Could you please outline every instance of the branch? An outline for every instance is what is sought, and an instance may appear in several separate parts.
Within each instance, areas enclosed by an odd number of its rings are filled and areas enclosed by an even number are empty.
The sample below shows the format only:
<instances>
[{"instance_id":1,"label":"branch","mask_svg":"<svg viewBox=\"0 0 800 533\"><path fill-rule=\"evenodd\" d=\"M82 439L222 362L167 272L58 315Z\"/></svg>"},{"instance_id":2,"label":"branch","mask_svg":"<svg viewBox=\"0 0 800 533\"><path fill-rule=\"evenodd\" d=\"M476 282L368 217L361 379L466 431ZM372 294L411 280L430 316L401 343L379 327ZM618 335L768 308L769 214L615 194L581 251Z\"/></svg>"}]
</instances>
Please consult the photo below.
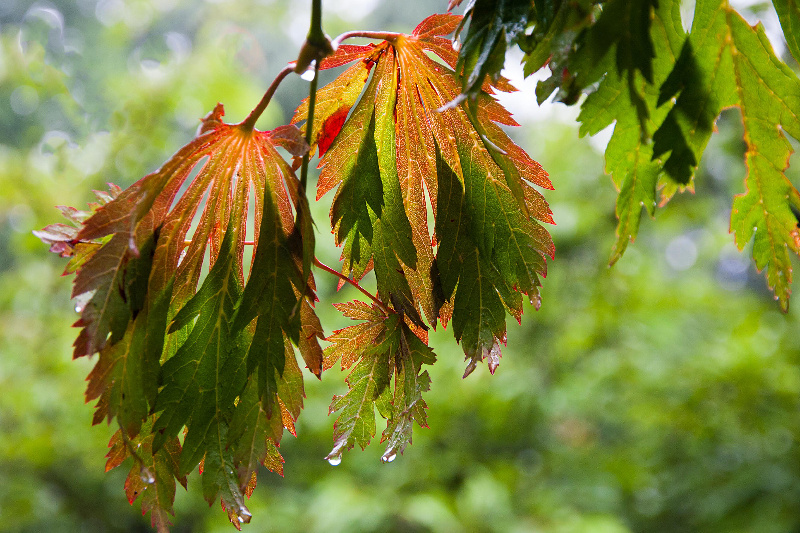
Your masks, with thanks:
<instances>
[{"instance_id":1,"label":"branch","mask_svg":"<svg viewBox=\"0 0 800 533\"><path fill-rule=\"evenodd\" d=\"M297 61L296 71L303 72L313 63L314 69L314 75L310 83L309 92L309 107L305 137L306 143L310 146L312 142L315 105L318 82L319 64L324 58L333 53L336 49L322 29L322 17L321 0L312 0L312 8L310 29ZM300 193L305 195L310 157L310 153L306 152L302 159L300 179Z\"/></svg>"},{"instance_id":2,"label":"branch","mask_svg":"<svg viewBox=\"0 0 800 533\"><path fill-rule=\"evenodd\" d=\"M342 280L350 284L360 291L371 300L387 314L394 313L391 309L386 306L382 301L359 285L356 281L351 279L343 274L328 266L321 262L315 257L313 261L314 265L332 274Z\"/></svg>"},{"instance_id":3,"label":"branch","mask_svg":"<svg viewBox=\"0 0 800 533\"><path fill-rule=\"evenodd\" d=\"M391 42L393 42L402 34L397 32L364 31L351 31L340 34L331 42L335 50L344 40L352 38L365 38L370 39L385 40Z\"/></svg>"},{"instance_id":4,"label":"branch","mask_svg":"<svg viewBox=\"0 0 800 533\"><path fill-rule=\"evenodd\" d=\"M248 116L240 125L244 130L252 130L254 127L256 122L268 105L272 97L283 79L295 70L295 63L291 62L282 69L273 81L267 90L259 103L251 112Z\"/></svg>"}]
</instances>

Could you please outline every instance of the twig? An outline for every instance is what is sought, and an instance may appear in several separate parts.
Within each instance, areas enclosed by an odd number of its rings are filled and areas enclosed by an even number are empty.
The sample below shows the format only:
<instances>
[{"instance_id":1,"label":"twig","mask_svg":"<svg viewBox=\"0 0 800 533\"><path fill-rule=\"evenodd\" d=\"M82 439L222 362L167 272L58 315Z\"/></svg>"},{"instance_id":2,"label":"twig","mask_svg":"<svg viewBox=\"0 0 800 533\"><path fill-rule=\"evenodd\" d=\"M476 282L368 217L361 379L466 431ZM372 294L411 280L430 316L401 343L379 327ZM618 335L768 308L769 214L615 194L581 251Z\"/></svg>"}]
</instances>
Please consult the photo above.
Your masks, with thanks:
<instances>
[{"instance_id":1,"label":"twig","mask_svg":"<svg viewBox=\"0 0 800 533\"><path fill-rule=\"evenodd\" d=\"M331 42L335 50L344 40L352 38L362 38L384 40L391 42L395 41L402 34L397 32L364 31L351 31L340 34Z\"/></svg>"},{"instance_id":2,"label":"twig","mask_svg":"<svg viewBox=\"0 0 800 533\"><path fill-rule=\"evenodd\" d=\"M284 78L294 71L295 67L295 62L290 62L280 71L267 90L259 103L251 112L245 120L240 125L243 129L250 130L254 128L256 122L268 105L273 95Z\"/></svg>"},{"instance_id":3,"label":"twig","mask_svg":"<svg viewBox=\"0 0 800 533\"><path fill-rule=\"evenodd\" d=\"M366 290L356 281L349 278L343 274L328 266L321 262L315 257L313 261L314 265L330 273L353 286L360 291L382 309L387 315L394 312L389 308L380 300L375 296Z\"/></svg>"}]
</instances>

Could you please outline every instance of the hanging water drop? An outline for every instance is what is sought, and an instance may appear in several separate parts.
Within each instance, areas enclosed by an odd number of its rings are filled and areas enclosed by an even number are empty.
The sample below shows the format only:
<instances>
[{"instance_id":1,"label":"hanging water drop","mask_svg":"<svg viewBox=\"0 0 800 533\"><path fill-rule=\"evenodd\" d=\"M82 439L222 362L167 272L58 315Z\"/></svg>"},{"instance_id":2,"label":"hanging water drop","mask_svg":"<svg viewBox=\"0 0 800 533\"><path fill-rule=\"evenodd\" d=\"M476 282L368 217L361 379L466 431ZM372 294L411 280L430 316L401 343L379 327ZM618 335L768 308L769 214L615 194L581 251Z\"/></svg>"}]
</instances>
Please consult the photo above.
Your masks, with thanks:
<instances>
[{"instance_id":1,"label":"hanging water drop","mask_svg":"<svg viewBox=\"0 0 800 533\"><path fill-rule=\"evenodd\" d=\"M83 309L83 308L79 303L77 304L76 304L74 309L76 313L82 313Z\"/></svg>"},{"instance_id":2,"label":"hanging water drop","mask_svg":"<svg viewBox=\"0 0 800 533\"><path fill-rule=\"evenodd\" d=\"M252 515L246 506L243 505L239 507L237 514L237 518L240 523L250 523Z\"/></svg>"},{"instance_id":3,"label":"hanging water drop","mask_svg":"<svg viewBox=\"0 0 800 533\"><path fill-rule=\"evenodd\" d=\"M309 67L300 77L304 80L310 82L314 80L315 76L315 61L312 61L311 65Z\"/></svg>"},{"instance_id":4,"label":"hanging water drop","mask_svg":"<svg viewBox=\"0 0 800 533\"><path fill-rule=\"evenodd\" d=\"M460 40L456 39L452 41L452 47L454 51L459 52L461 48L462 44Z\"/></svg>"},{"instance_id":5,"label":"hanging water drop","mask_svg":"<svg viewBox=\"0 0 800 533\"><path fill-rule=\"evenodd\" d=\"M387 451L383 454L381 458L381 462L386 463L390 463L396 459L397 455L397 451L394 447L387 449Z\"/></svg>"},{"instance_id":6,"label":"hanging water drop","mask_svg":"<svg viewBox=\"0 0 800 533\"><path fill-rule=\"evenodd\" d=\"M140 477L143 482L148 485L155 483L155 478L152 472L148 467L142 466L140 469Z\"/></svg>"},{"instance_id":7,"label":"hanging water drop","mask_svg":"<svg viewBox=\"0 0 800 533\"><path fill-rule=\"evenodd\" d=\"M342 463L342 459L341 454L338 455L325 457L331 466L337 466Z\"/></svg>"}]
</instances>

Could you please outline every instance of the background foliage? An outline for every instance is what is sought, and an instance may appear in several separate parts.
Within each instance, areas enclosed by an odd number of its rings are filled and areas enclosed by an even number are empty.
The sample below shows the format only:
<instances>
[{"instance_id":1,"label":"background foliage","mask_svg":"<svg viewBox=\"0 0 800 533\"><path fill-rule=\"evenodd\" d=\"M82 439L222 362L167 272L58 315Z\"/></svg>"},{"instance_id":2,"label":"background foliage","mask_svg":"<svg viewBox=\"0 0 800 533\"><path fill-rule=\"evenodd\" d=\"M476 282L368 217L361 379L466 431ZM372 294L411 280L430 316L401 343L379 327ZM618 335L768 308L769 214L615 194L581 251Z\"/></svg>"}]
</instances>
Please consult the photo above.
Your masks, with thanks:
<instances>
[{"instance_id":1,"label":"background foliage","mask_svg":"<svg viewBox=\"0 0 800 533\"><path fill-rule=\"evenodd\" d=\"M613 269L605 267L614 238L614 187L603 173L602 146L579 139L569 116L548 106L538 108L531 88L509 99L509 106L526 125L511 134L550 172L557 190L547 194L558 224L551 229L559 251L543 289L544 305L537 313L527 306L523 327L511 326L502 365L492 378L483 366L462 382L463 354L447 330L431 336L439 361L431 373L429 430L416 431L414 446L390 465L379 464L380 446L349 454L338 468L321 460L330 448L332 418L325 416L331 396L347 390L335 369L321 382L307 380L306 410L297 427L299 439L284 438L285 478L264 472L249 506L258 530L291 531L785 531L800 528L800 417L800 346L797 305L783 316L745 253L737 252L728 233L731 196L743 192L741 119L737 111L725 112L700 165L695 197L676 197L655 222L644 220L637 240ZM0 528L7 531L149 530L149 522L126 503L121 488L124 469L102 473L110 427L88 428L93 409L80 401L92 360L70 361L72 311L62 265L29 231L53 221L55 204L84 205L88 191L112 180L125 187L156 166L191 137L199 118L221 99L231 122L241 120L306 34L308 8L281 2L92 1L35 3L13 0L0 4L0 391ZM355 27L409 32L429 11L427 3L410 3L401 10L375 2L338 2L325 5L325 27L333 34ZM206 507L197 481L178 493L176 531L230 529L224 514ZM266 129L287 122L306 85L290 78L260 124ZM320 276L320 297L325 302L351 300L355 293ZM324 304L318 308L326 333L349 324ZM323 262L334 264L339 251L324 248L320 237L317 252ZM315 205L315 220L326 221L328 206Z\"/></svg>"}]
</instances>

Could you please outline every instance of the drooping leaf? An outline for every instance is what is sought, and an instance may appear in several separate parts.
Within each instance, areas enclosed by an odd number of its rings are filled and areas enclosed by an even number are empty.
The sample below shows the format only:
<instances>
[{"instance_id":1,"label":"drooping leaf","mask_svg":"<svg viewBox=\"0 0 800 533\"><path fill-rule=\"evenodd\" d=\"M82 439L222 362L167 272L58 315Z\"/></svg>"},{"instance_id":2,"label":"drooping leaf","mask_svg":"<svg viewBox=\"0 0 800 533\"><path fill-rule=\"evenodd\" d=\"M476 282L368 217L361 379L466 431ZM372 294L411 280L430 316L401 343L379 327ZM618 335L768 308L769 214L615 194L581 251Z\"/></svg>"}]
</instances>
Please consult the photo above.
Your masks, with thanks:
<instances>
[{"instance_id":1,"label":"drooping leaf","mask_svg":"<svg viewBox=\"0 0 800 533\"><path fill-rule=\"evenodd\" d=\"M620 63L620 54L616 53L618 69L610 69L596 91L584 101L578 120L582 122L580 133L593 135L615 122L614 132L606 149L606 170L611 176L619 190L616 209L618 219L617 238L610 261L613 265L622 255L628 244L636 238L643 207L652 217L655 213L657 185L663 162L653 159L652 135L662 123L669 110L666 106L658 107L659 87L667 78L676 60L683 40L683 32L680 21L679 3L662 0L649 25L655 53L650 64L650 80L633 68L637 63L631 57L628 63ZM633 44L618 42L616 48Z\"/></svg>"},{"instance_id":2,"label":"drooping leaf","mask_svg":"<svg viewBox=\"0 0 800 533\"><path fill-rule=\"evenodd\" d=\"M64 212L81 226L76 231L59 226L46 228L41 235L61 254L77 254L80 246L91 246L91 255L78 266L73 295L87 299L78 325L83 327L76 344L76 356L100 352L98 363L88 379L87 400L98 399L95 421L117 418L128 440L146 439L152 449L140 459L157 457L186 430L182 445L174 456L175 475L184 476L201 463L204 496L210 502L219 499L236 528L250 519L243 498L255 485L253 460L276 467L281 460L276 448L285 427L294 433L294 423L302 406L302 376L294 361L294 345L298 346L310 369L319 376L322 354L317 340L324 336L311 304L315 298L310 268L313 251L313 231L307 202L299 194L299 182L288 165L275 151L279 145L298 157L308 149L297 127L284 125L268 133L222 122L223 110L220 104L203 121L197 137L158 170L122 192L112 189L88 217L73 209ZM251 410L266 412L272 430L258 433L246 428L251 439L244 438L241 426L231 427L247 404L240 395L251 397L254 386L258 396ZM245 242L254 240L253 259L246 261ZM246 222L251 216L255 223L249 230Z\"/></svg>"},{"instance_id":3,"label":"drooping leaf","mask_svg":"<svg viewBox=\"0 0 800 533\"><path fill-rule=\"evenodd\" d=\"M131 504L141 496L142 514L150 512L152 526L160 532L168 531L170 516L174 515L173 506L175 496L176 480L186 489L187 483L186 476L178 474L178 462L181 452L181 446L177 438L169 439L158 452L153 453L152 444L153 435L150 431L152 424L152 418L145 423L142 433L133 439L127 439L121 429L115 433L109 443L110 450L107 456L106 471L118 467L127 459L131 457L135 459L125 482L125 492Z\"/></svg>"},{"instance_id":4,"label":"drooping leaf","mask_svg":"<svg viewBox=\"0 0 800 533\"><path fill-rule=\"evenodd\" d=\"M375 408L388 422L381 441L389 441L383 460L389 462L410 443L413 421L426 428L425 404L420 395L429 389L430 380L426 371L421 371L421 364L433 364L435 357L430 348L415 335L399 314L383 310L376 306L355 301L337 306L347 317L364 322L336 331L328 340L333 343L326 351L325 367L330 369L338 360L344 370L353 367L346 380L350 390L346 395L333 397L329 412L342 411L334 426L334 446L327 459L332 462L339 461L343 452L357 444L364 449L376 433ZM394 378L394 392L389 386Z\"/></svg>"},{"instance_id":5,"label":"drooping leaf","mask_svg":"<svg viewBox=\"0 0 800 533\"><path fill-rule=\"evenodd\" d=\"M795 0L773 0L773 4L778 15L785 39L787 45L796 62L800 62L800 4Z\"/></svg>"},{"instance_id":6,"label":"drooping leaf","mask_svg":"<svg viewBox=\"0 0 800 533\"><path fill-rule=\"evenodd\" d=\"M324 101L315 114L312 147L330 142L330 135L336 135L322 159L317 198L337 187L330 216L338 244L343 245L343 273L358 281L370 268L375 270L379 297L420 328L423 316L434 327L439 318L449 319L449 312L440 314L446 301L453 310L454 332L469 358L479 362L505 335L505 310L518 318L522 312L522 292L537 301L539 276L546 274L545 256L554 254L551 239L538 221L553 222L548 206L533 186L553 188L542 168L508 138L497 124L517 124L490 94L481 95L470 104L451 104L461 92L461 81L452 69L458 60L451 41L441 36L453 31L461 18L453 15L435 15L421 22L413 32L373 46L349 47L326 60L330 66L359 61L323 90ZM492 321L465 303L476 277L498 304ZM456 218L441 205L443 183L452 196L444 199L462 210ZM307 119L306 103L295 112L294 123ZM429 209L435 217L433 236L428 227ZM457 240L461 256L452 257L452 245ZM513 90L502 77L496 87ZM497 88L487 82L481 85L486 93ZM444 63L433 61L426 53L436 53ZM343 125L335 116L350 113ZM465 261L469 256L480 257L479 263ZM451 177L459 183L452 188ZM467 225L458 226L457 217Z\"/></svg>"},{"instance_id":7,"label":"drooping leaf","mask_svg":"<svg viewBox=\"0 0 800 533\"><path fill-rule=\"evenodd\" d=\"M504 64L507 49L523 37L529 20L535 13L534 3L526 0L473 0L465 10L464 17L469 18L469 27L460 50L457 64L455 70L460 74L462 81L462 93L475 97L481 90L487 76L494 82L498 81ZM449 9L455 7L451 2Z\"/></svg>"},{"instance_id":8,"label":"drooping leaf","mask_svg":"<svg viewBox=\"0 0 800 533\"><path fill-rule=\"evenodd\" d=\"M697 1L692 31L671 74L662 87L660 102L666 102L677 95L676 103L654 137L656 155L670 153L664 169L677 181L684 182L691 178L713 130L715 119L723 108L735 106L740 109L744 127L746 175L746 192L735 197L731 217L731 230L740 249L753 239L753 257L758 270L766 269L767 282L784 310L788 307L791 279L791 252L800 253L797 220L790 209L800 207L800 193L784 174L792 149L782 130L797 138L800 133L800 80L788 67L776 58L761 26L751 27L726 2L715 0Z\"/></svg>"}]
</instances>

